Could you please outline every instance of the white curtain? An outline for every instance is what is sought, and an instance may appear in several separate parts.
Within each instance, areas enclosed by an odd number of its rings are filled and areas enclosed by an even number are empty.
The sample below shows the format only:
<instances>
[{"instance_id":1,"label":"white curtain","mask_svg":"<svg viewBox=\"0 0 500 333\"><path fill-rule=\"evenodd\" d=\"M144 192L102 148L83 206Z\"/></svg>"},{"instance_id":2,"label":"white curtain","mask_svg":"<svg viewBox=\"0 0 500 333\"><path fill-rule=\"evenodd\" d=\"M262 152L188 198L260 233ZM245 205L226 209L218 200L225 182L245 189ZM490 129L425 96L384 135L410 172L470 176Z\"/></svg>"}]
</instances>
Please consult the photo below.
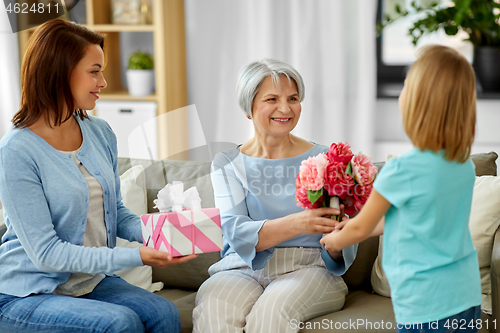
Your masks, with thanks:
<instances>
[{"instance_id":1,"label":"white curtain","mask_svg":"<svg viewBox=\"0 0 500 333\"><path fill-rule=\"evenodd\" d=\"M190 128L190 142L198 142L203 135L207 142L227 142L238 144L246 141L253 136L252 122L246 119L237 102L235 87L237 73L242 66L252 61L270 57L280 59L289 63L302 74L306 88L306 96L302 106L302 117L293 133L308 140L327 145L333 142L346 141L350 143L355 153L362 151L368 155L372 155L374 136L374 116L376 97L376 62L375 39L376 0L214 0L185 0L189 104L195 104L205 134Z\"/></svg>"},{"instance_id":2,"label":"white curtain","mask_svg":"<svg viewBox=\"0 0 500 333\"><path fill-rule=\"evenodd\" d=\"M11 120L13 116L19 108L20 94L20 78L19 55L17 34L12 32L8 17L3 4L0 4L0 138L4 135L11 126Z\"/></svg>"}]
</instances>

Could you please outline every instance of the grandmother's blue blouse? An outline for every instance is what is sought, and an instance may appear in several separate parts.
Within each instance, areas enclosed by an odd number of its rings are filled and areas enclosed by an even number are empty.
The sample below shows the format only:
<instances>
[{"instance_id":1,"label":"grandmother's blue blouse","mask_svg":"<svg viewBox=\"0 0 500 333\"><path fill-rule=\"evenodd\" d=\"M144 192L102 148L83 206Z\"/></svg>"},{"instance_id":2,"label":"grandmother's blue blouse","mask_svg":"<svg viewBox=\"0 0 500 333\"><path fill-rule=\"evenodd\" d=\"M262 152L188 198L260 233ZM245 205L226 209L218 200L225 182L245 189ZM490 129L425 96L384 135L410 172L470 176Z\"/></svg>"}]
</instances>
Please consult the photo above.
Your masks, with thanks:
<instances>
[{"instance_id":1,"label":"grandmother's blue blouse","mask_svg":"<svg viewBox=\"0 0 500 333\"><path fill-rule=\"evenodd\" d=\"M273 256L274 247L257 253L255 247L258 242L258 233L265 221L283 217L304 210L298 206L295 197L295 181L302 160L328 151L328 147L316 144L311 149L304 153L294 157L281 159L268 159L252 157L245 155L235 148L217 154L213 160L211 177L214 189L216 207L220 208L222 225L224 247L222 251L222 257L236 253L254 270L262 269L266 264L267 260ZM332 273L339 276L345 273L354 260L357 250L357 244L343 249L343 261L335 262L325 249L322 253L322 257L328 270ZM276 245L276 247L321 247L319 241L322 237L321 233L311 235L301 235Z\"/></svg>"}]
</instances>

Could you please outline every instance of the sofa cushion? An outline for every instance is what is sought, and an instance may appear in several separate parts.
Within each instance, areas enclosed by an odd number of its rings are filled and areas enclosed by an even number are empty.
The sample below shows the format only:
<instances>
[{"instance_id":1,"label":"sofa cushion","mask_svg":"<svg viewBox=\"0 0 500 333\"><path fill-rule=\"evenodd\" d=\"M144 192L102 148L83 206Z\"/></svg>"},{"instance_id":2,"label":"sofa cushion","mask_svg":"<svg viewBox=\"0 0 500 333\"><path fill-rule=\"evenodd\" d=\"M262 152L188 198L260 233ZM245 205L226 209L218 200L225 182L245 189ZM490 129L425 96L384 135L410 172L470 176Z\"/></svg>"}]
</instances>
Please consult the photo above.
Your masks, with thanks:
<instances>
[{"instance_id":1,"label":"sofa cushion","mask_svg":"<svg viewBox=\"0 0 500 333\"><path fill-rule=\"evenodd\" d=\"M153 271L153 281L162 281L166 286L170 287L185 288L193 290L197 290L205 280L209 278L208 268L213 264L221 259L220 252L212 252L210 253L205 253L198 255L198 257L185 263L177 265L169 266L165 268L155 268Z\"/></svg>"},{"instance_id":2,"label":"sofa cushion","mask_svg":"<svg viewBox=\"0 0 500 333\"><path fill-rule=\"evenodd\" d=\"M195 304L196 294L194 291L193 293L184 297L178 299L173 302L179 310L180 315L180 319L182 327L181 333L187 332L191 333L193 329L193 322L192 317L193 311Z\"/></svg>"},{"instance_id":3,"label":"sofa cushion","mask_svg":"<svg viewBox=\"0 0 500 333\"><path fill-rule=\"evenodd\" d=\"M187 296L194 295L196 295L196 292L191 290L187 290L174 288L165 288L160 291L156 292L156 294L165 298L173 302L174 302ZM192 304L194 308L194 301Z\"/></svg>"},{"instance_id":4,"label":"sofa cushion","mask_svg":"<svg viewBox=\"0 0 500 333\"><path fill-rule=\"evenodd\" d=\"M335 312L310 320L306 325L304 329L300 330L301 333L331 332L340 332L344 333L353 332L396 332L396 324L392 304L390 299L363 291L355 291L347 295L344 307L341 311Z\"/></svg>"}]
</instances>

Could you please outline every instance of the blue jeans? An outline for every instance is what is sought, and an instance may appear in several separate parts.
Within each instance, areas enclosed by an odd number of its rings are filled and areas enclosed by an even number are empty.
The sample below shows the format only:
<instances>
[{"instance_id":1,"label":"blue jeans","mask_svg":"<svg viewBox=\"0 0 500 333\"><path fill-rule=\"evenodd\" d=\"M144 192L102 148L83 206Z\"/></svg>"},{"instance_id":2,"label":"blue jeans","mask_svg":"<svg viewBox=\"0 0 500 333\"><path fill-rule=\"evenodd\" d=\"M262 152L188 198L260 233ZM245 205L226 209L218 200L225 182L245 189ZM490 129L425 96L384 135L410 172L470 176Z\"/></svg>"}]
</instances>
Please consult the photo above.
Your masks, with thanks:
<instances>
[{"instance_id":1,"label":"blue jeans","mask_svg":"<svg viewBox=\"0 0 500 333\"><path fill-rule=\"evenodd\" d=\"M104 332L108 333L121 332L156 332L160 333L180 332L181 327L178 309L173 303L160 296L132 285L117 277L106 277L91 293L78 298L51 294L39 294L21 298L0 293L0 332L9 332Z\"/></svg>"},{"instance_id":2,"label":"blue jeans","mask_svg":"<svg viewBox=\"0 0 500 333\"><path fill-rule=\"evenodd\" d=\"M423 332L438 333L444 332L449 333L455 332L464 333L475 333L480 328L481 312L480 305L475 307L472 307L458 314L433 322L413 325L413 327L404 326L404 324L399 323L397 331L399 333L425 333Z\"/></svg>"}]
</instances>

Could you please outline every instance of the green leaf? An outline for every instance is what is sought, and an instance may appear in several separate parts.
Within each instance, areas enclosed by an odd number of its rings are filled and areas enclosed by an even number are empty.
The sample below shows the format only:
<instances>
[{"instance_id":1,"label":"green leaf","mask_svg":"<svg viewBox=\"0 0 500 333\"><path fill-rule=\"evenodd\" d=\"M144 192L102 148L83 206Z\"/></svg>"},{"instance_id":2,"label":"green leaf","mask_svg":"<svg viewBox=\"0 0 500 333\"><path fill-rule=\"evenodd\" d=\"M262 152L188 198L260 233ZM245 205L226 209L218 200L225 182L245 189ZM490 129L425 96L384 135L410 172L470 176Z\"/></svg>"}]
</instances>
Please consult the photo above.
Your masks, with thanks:
<instances>
[{"instance_id":1,"label":"green leaf","mask_svg":"<svg viewBox=\"0 0 500 333\"><path fill-rule=\"evenodd\" d=\"M444 30L447 35L453 36L457 34L458 32L458 28L455 26L446 26L445 25Z\"/></svg>"},{"instance_id":2,"label":"green leaf","mask_svg":"<svg viewBox=\"0 0 500 333\"><path fill-rule=\"evenodd\" d=\"M455 35L459 31L463 31L468 34L468 39L474 46L489 46L500 47L500 5L499 0L458 0L446 1L443 6L443 1L430 0L420 1L425 4L420 6L418 1L412 0L409 8L411 8L417 12L422 14L420 19L415 22L408 32L412 39L412 43L416 45L421 37L439 30L443 30L447 35ZM395 4L392 13L392 17L384 15L386 21L381 25L377 27L377 34L380 35L380 32L387 26L408 14L404 6L400 4Z\"/></svg>"},{"instance_id":3,"label":"green leaf","mask_svg":"<svg viewBox=\"0 0 500 333\"><path fill-rule=\"evenodd\" d=\"M345 171L345 173L351 176L353 176L352 169L352 165L350 161Z\"/></svg>"},{"instance_id":4,"label":"green leaf","mask_svg":"<svg viewBox=\"0 0 500 333\"><path fill-rule=\"evenodd\" d=\"M139 70L149 70L154 68L154 62L153 58L150 54L139 51L136 51L130 55L128 65L128 69Z\"/></svg>"},{"instance_id":5,"label":"green leaf","mask_svg":"<svg viewBox=\"0 0 500 333\"><path fill-rule=\"evenodd\" d=\"M322 190L317 191L307 190L307 193L309 201L313 204L322 196Z\"/></svg>"}]
</instances>

